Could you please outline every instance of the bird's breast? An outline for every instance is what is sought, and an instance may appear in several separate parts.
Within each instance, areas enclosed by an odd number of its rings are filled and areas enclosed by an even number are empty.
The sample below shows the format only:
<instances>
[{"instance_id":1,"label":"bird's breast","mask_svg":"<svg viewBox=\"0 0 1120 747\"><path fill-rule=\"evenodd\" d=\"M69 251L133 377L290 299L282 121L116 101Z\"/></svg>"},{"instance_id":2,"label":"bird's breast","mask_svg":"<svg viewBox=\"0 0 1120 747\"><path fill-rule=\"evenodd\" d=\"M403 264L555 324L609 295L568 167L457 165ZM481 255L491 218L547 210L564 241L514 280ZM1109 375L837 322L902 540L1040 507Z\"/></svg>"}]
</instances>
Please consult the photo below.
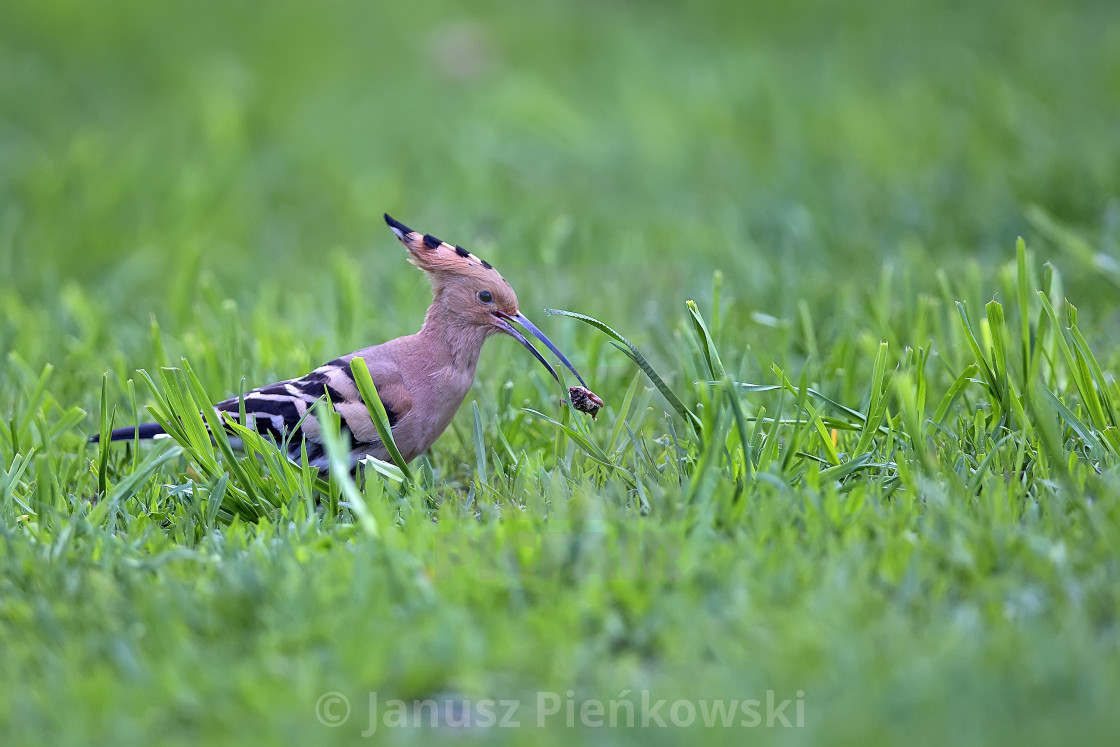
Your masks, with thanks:
<instances>
[{"instance_id":1,"label":"bird's breast","mask_svg":"<svg viewBox=\"0 0 1120 747\"><path fill-rule=\"evenodd\" d=\"M446 429L457 412L473 382L474 376L473 367L468 370L449 367L434 370L408 383L414 406L393 428L394 439L406 460L410 460L426 451Z\"/></svg>"}]
</instances>

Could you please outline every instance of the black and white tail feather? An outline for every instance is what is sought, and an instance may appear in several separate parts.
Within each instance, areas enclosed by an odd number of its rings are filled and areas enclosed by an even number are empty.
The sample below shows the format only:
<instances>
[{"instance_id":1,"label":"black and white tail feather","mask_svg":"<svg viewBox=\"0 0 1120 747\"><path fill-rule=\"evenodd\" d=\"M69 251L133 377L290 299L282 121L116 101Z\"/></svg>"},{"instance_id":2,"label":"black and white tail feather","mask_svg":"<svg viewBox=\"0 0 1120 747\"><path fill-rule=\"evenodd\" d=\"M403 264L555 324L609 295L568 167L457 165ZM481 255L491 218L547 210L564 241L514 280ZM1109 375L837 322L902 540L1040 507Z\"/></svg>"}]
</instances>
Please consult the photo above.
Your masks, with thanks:
<instances>
[{"instance_id":1,"label":"black and white tail feather","mask_svg":"<svg viewBox=\"0 0 1120 747\"><path fill-rule=\"evenodd\" d=\"M328 459L313 408L316 402L326 399L341 417L341 428L349 433L351 443L350 466L353 470L359 460L369 455L387 461L388 455L376 433L365 404L360 395L349 366L353 354L330 361L304 376L271 384L217 403L214 410L241 423L241 401L244 400L245 420L244 425L271 439L279 446L287 444L287 455L294 461L301 461L302 444L306 444L308 463L323 472L328 470ZM171 438L158 423L149 423L111 430L109 441L145 440ZM390 426L396 425L398 414L383 399ZM240 448L240 439L230 438L231 444ZM99 434L89 438L93 444L100 440Z\"/></svg>"}]
</instances>

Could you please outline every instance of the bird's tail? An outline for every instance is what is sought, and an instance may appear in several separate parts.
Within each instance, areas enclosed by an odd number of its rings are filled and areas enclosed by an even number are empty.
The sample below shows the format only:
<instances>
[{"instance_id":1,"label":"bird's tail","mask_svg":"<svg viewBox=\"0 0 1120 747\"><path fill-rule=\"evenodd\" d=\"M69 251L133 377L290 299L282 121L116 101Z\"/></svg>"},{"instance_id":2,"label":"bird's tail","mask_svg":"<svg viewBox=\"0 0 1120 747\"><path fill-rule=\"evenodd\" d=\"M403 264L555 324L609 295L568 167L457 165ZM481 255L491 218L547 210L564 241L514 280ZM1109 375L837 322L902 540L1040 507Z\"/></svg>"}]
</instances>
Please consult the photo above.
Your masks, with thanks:
<instances>
[{"instance_id":1,"label":"bird's tail","mask_svg":"<svg viewBox=\"0 0 1120 747\"><path fill-rule=\"evenodd\" d=\"M166 433L160 425L155 423L150 423L131 426L114 429L110 432L109 441L114 441L133 440L134 438L145 439L151 439L156 438ZM95 434L89 438L89 443L98 443L100 440L100 434Z\"/></svg>"}]
</instances>

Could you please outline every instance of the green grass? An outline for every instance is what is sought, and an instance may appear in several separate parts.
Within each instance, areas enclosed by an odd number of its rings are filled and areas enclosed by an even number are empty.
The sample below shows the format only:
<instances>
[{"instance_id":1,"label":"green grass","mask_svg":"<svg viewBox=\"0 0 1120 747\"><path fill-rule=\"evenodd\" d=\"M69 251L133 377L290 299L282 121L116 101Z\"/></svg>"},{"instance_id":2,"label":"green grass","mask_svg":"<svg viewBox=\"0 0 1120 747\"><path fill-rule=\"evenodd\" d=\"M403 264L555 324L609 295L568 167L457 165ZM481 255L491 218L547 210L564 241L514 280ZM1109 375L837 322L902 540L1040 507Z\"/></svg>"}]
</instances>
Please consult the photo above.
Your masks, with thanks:
<instances>
[{"instance_id":1,"label":"green grass","mask_svg":"<svg viewBox=\"0 0 1120 747\"><path fill-rule=\"evenodd\" d=\"M379 729L392 741L667 743L699 739L777 743L1103 742L1118 731L1120 583L1120 333L1120 170L1120 18L1111 2L718 4L544 3L385 7L371 3L82 3L54 0L0 8L0 652L0 731L6 743L345 743L359 740L369 721L368 693L389 699L517 699L520 729ZM465 246L497 265L519 292L523 312L546 329L608 404L595 422L559 407L562 391L513 340L488 342L469 401L434 448L403 471L392 465L324 482L251 437L247 457L205 437L197 407L419 327L427 300L425 282L380 220L382 211ZM566 728L567 703L626 701L690 701L766 699L767 691L803 706L802 728ZM88 435L153 417L183 420L175 444L90 446ZM330 691L351 701L351 719L333 729L316 719L316 702ZM537 692L557 693L561 710L538 728Z\"/></svg>"}]
</instances>

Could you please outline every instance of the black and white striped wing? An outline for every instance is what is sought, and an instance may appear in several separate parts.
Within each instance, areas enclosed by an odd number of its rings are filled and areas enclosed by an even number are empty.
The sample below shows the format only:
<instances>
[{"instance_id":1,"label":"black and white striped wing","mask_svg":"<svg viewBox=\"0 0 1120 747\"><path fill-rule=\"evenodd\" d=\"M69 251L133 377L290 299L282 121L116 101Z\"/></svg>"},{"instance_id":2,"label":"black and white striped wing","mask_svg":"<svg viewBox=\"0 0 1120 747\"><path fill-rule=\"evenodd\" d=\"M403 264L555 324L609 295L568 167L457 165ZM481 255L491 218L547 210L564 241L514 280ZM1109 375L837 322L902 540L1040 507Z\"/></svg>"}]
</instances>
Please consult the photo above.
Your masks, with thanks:
<instances>
[{"instance_id":1,"label":"black and white striped wing","mask_svg":"<svg viewBox=\"0 0 1120 747\"><path fill-rule=\"evenodd\" d=\"M330 362L299 378L273 384L250 391L243 396L247 425L281 445L287 438L289 456L295 460L301 459L301 445L306 442L309 463L321 469L326 468L327 460L320 436L319 424L313 412L309 412L318 400L326 398L341 417L341 429L348 431L352 446L351 466L364 455L388 458L365 404L361 398L349 367L350 355ZM412 407L411 399L399 376L390 371L370 370L392 427ZM240 419L240 398L231 398L215 405L215 409Z\"/></svg>"}]
</instances>

